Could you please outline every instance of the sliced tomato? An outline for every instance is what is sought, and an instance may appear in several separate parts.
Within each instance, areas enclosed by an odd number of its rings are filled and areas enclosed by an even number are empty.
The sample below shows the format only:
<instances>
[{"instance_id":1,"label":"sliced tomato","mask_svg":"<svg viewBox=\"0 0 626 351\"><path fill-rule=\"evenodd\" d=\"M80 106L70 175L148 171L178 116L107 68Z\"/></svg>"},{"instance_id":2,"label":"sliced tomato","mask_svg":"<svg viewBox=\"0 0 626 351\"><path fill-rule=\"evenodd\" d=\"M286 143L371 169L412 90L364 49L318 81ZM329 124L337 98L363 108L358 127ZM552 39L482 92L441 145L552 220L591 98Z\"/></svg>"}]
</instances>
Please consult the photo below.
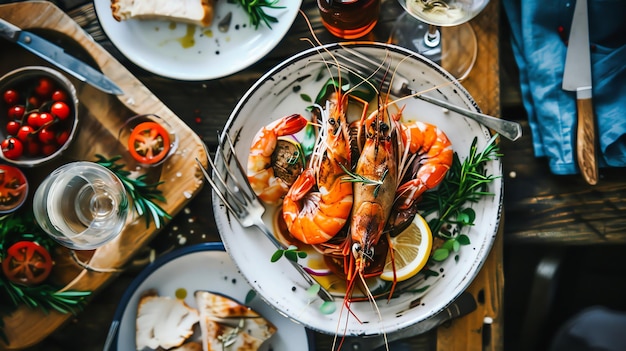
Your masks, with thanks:
<instances>
[{"instance_id":1,"label":"sliced tomato","mask_svg":"<svg viewBox=\"0 0 626 351\"><path fill-rule=\"evenodd\" d=\"M27 241L19 241L9 247L2 262L2 269L6 277L12 282L30 286L38 284L44 281L50 274L52 269L53 263L51 256L47 250L42 246L35 242Z\"/></svg>"},{"instance_id":2,"label":"sliced tomato","mask_svg":"<svg viewBox=\"0 0 626 351\"><path fill-rule=\"evenodd\" d=\"M128 141L128 146L131 156L138 161L145 164L153 164L163 160L170 150L170 141L169 134L165 128L156 122L142 122L135 127L132 131Z\"/></svg>"}]
</instances>

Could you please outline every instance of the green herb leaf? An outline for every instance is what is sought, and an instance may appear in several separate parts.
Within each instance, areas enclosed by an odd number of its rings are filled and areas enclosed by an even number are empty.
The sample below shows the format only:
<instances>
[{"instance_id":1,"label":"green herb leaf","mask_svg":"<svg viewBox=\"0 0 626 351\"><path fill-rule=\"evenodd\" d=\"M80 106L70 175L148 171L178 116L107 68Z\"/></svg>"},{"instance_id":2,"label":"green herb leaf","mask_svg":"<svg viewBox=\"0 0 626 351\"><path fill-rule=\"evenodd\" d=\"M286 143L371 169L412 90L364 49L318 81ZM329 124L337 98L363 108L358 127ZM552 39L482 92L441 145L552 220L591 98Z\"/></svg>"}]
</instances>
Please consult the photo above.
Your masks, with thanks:
<instances>
[{"instance_id":1,"label":"green herb leaf","mask_svg":"<svg viewBox=\"0 0 626 351\"><path fill-rule=\"evenodd\" d=\"M269 28L271 29L271 23L277 23L278 19L276 17L269 15L265 12L265 8L278 9L284 8L284 6L276 6L279 0L236 0L237 3L239 3L248 15L251 24L256 30L262 22Z\"/></svg>"},{"instance_id":2,"label":"green herb leaf","mask_svg":"<svg viewBox=\"0 0 626 351\"><path fill-rule=\"evenodd\" d=\"M296 262L298 261L298 258L307 258L307 253L303 251L299 251L297 247L291 244L287 249L279 249L274 252L271 258L271 262L277 262L280 258L284 256L291 261Z\"/></svg>"},{"instance_id":3,"label":"green herb leaf","mask_svg":"<svg viewBox=\"0 0 626 351\"><path fill-rule=\"evenodd\" d=\"M307 94L300 94L300 98L301 97L303 101L310 103L312 102L312 98Z\"/></svg>"},{"instance_id":4,"label":"green herb leaf","mask_svg":"<svg viewBox=\"0 0 626 351\"><path fill-rule=\"evenodd\" d=\"M278 261L283 255L284 250L278 249L280 250L275 251L273 255L272 256L270 261L273 263Z\"/></svg>"},{"instance_id":5,"label":"green herb leaf","mask_svg":"<svg viewBox=\"0 0 626 351\"><path fill-rule=\"evenodd\" d=\"M435 250L432 256L432 259L439 262L444 261L449 255L450 251L446 249L440 248Z\"/></svg>"},{"instance_id":6,"label":"green herb leaf","mask_svg":"<svg viewBox=\"0 0 626 351\"><path fill-rule=\"evenodd\" d=\"M316 297L318 293L321 289L321 286L318 284L313 284L306 290L308 295L312 297Z\"/></svg>"},{"instance_id":7,"label":"green herb leaf","mask_svg":"<svg viewBox=\"0 0 626 351\"><path fill-rule=\"evenodd\" d=\"M457 153L454 153L453 162L443 181L436 190L426 192L419 207L427 209L421 213L424 218L436 212L435 218L429 221L432 233L441 237L447 237L447 234L441 234L443 224L472 225L475 219L475 212L467 205L478 202L484 196L490 196L494 194L487 192L487 185L499 177L486 174L485 164L502 156L496 143L497 134L490 139L482 152L478 152L477 145L477 138L475 137L471 145L469 154L462 164Z\"/></svg>"},{"instance_id":8,"label":"green herb leaf","mask_svg":"<svg viewBox=\"0 0 626 351\"><path fill-rule=\"evenodd\" d=\"M256 292L254 290L250 289L246 295L244 304L248 305L253 301L256 296Z\"/></svg>"},{"instance_id":9,"label":"green herb leaf","mask_svg":"<svg viewBox=\"0 0 626 351\"><path fill-rule=\"evenodd\" d=\"M334 301L324 301L321 305L319 309L319 310L322 314L329 315L335 312L336 310L336 305Z\"/></svg>"},{"instance_id":10,"label":"green herb leaf","mask_svg":"<svg viewBox=\"0 0 626 351\"><path fill-rule=\"evenodd\" d=\"M123 158L119 155L110 159L98 154L95 162L107 168L117 175L122 182L131 200L136 213L140 216L145 216L146 227L149 227L151 220L154 221L155 227L158 229L164 225L165 220L173 218L161 207L154 201L165 202L166 200L158 186L164 182L148 183L145 181L147 176L146 173L135 178L130 178L131 172L124 169L125 165L117 162Z\"/></svg>"},{"instance_id":11,"label":"green herb leaf","mask_svg":"<svg viewBox=\"0 0 626 351\"><path fill-rule=\"evenodd\" d=\"M469 245L470 243L470 239L467 235L463 234L461 234L455 239L462 245Z\"/></svg>"},{"instance_id":12,"label":"green herb leaf","mask_svg":"<svg viewBox=\"0 0 626 351\"><path fill-rule=\"evenodd\" d=\"M297 262L298 258L298 256L296 252L291 250L287 250L284 252L284 256L291 261L296 262Z\"/></svg>"}]
</instances>

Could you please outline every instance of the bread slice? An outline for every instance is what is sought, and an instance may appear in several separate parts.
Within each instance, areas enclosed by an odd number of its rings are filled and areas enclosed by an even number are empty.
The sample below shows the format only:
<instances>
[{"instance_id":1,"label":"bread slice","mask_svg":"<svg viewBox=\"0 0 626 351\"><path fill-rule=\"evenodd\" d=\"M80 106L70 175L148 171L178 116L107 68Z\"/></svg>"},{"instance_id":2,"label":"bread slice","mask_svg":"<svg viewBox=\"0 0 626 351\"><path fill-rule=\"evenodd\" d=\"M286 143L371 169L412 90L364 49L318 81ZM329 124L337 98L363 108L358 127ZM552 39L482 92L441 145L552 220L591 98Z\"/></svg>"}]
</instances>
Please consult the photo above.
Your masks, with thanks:
<instances>
[{"instance_id":1,"label":"bread slice","mask_svg":"<svg viewBox=\"0 0 626 351\"><path fill-rule=\"evenodd\" d=\"M203 27L209 26L212 22L214 15L214 0L111 0L112 15L116 21L121 21L131 19L157 19L194 24Z\"/></svg>"},{"instance_id":2,"label":"bread slice","mask_svg":"<svg viewBox=\"0 0 626 351\"><path fill-rule=\"evenodd\" d=\"M272 336L277 330L274 325L252 309L224 296L206 291L196 291L195 296L200 316L200 324L204 351L258 350L264 342Z\"/></svg>"},{"instance_id":3,"label":"bread slice","mask_svg":"<svg viewBox=\"0 0 626 351\"><path fill-rule=\"evenodd\" d=\"M156 291L149 290L140 297L136 320L136 350L144 350L169 349L181 346L193 333L193 329L199 320L199 314L197 310L186 305L184 301L164 296L158 296Z\"/></svg>"}]
</instances>

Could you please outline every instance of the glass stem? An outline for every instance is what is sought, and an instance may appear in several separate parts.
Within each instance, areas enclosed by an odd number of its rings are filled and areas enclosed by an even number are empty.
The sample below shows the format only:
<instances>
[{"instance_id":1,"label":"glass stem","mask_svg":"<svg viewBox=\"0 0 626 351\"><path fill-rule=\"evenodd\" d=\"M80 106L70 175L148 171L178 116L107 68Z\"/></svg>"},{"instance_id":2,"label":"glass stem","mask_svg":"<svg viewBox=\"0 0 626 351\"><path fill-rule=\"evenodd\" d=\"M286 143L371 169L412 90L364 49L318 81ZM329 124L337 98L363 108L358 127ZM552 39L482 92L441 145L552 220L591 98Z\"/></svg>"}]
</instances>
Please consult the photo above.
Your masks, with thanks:
<instances>
[{"instance_id":1,"label":"glass stem","mask_svg":"<svg viewBox=\"0 0 626 351\"><path fill-rule=\"evenodd\" d=\"M428 31L425 33L424 38L424 44L429 47L432 48L439 46L441 37L440 32L437 26L433 25L429 25Z\"/></svg>"}]
</instances>

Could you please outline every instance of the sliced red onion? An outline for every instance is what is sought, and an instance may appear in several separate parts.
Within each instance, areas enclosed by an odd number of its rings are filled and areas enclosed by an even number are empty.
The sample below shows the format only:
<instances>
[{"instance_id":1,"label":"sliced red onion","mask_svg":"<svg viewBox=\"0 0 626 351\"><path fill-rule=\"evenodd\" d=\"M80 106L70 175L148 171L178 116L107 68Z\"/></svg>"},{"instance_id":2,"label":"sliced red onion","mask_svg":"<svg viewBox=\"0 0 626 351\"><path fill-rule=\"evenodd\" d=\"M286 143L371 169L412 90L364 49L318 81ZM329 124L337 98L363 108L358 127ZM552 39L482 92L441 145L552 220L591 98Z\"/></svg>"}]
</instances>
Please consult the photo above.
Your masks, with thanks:
<instances>
[{"instance_id":1,"label":"sliced red onion","mask_svg":"<svg viewBox=\"0 0 626 351\"><path fill-rule=\"evenodd\" d=\"M303 269L310 274L314 276L324 276L332 274L333 273L329 270L331 269L314 269L309 267L303 266Z\"/></svg>"}]
</instances>

